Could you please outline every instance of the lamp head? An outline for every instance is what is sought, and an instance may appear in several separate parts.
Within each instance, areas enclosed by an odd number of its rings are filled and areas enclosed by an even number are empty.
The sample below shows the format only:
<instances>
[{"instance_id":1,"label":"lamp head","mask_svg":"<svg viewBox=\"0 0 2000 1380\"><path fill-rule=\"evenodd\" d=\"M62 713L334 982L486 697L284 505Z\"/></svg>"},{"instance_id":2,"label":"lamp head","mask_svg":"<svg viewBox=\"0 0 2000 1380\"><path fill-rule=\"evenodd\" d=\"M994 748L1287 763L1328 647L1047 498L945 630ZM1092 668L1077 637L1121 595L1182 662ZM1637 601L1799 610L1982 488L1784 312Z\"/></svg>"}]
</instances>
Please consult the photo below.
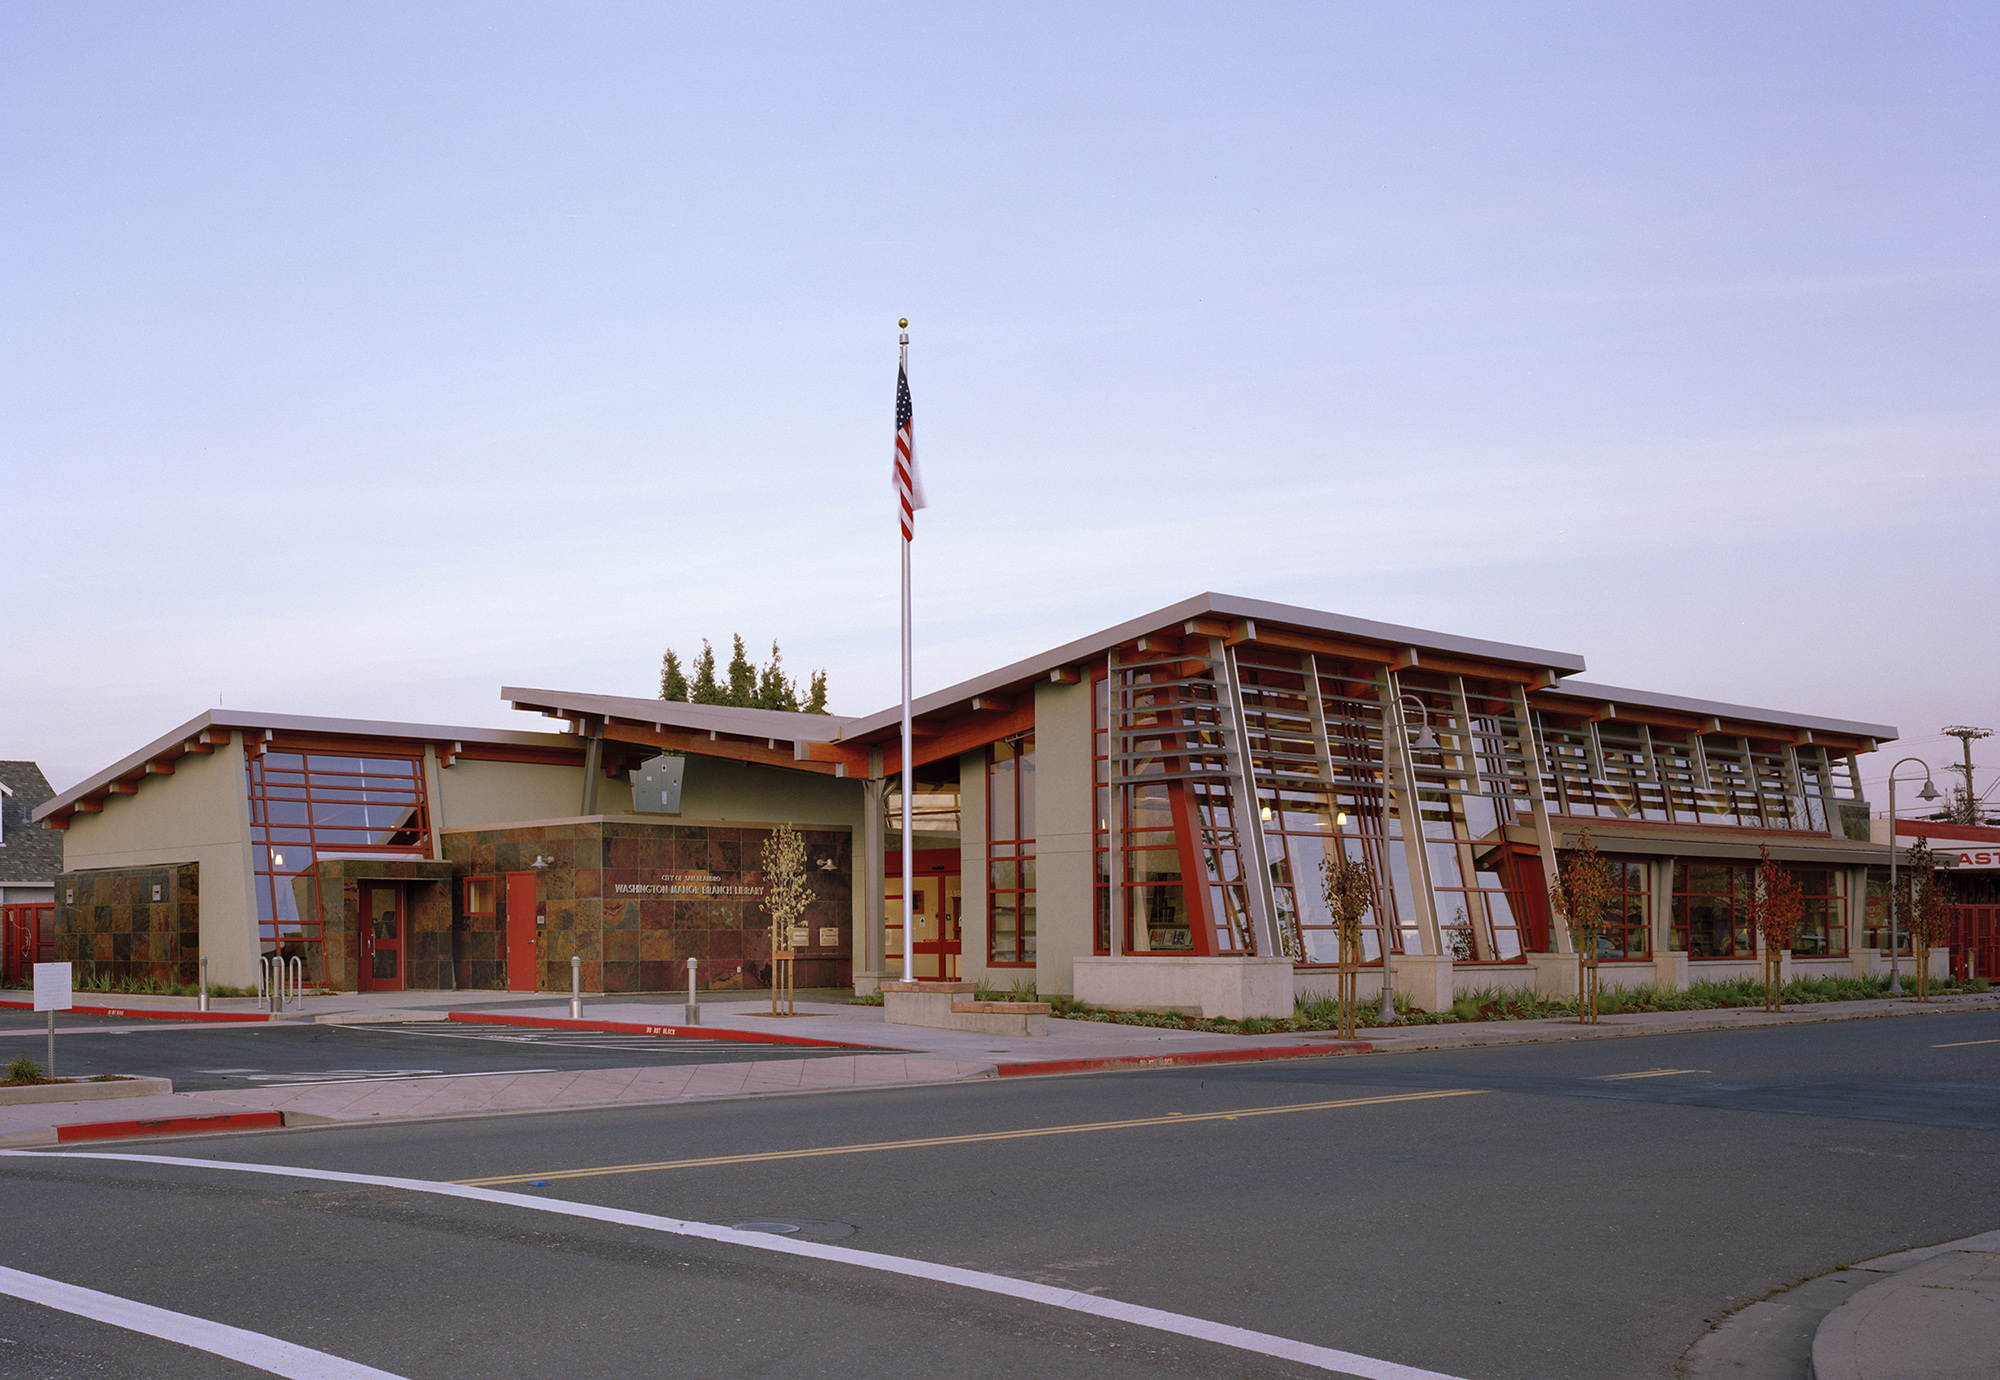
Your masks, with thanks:
<instances>
[{"instance_id":1,"label":"lamp head","mask_svg":"<svg viewBox=\"0 0 2000 1380\"><path fill-rule=\"evenodd\" d=\"M1932 781L1928 777L1918 794L1919 798L1928 801L1938 798L1940 794L1936 789Z\"/></svg>"},{"instance_id":2,"label":"lamp head","mask_svg":"<svg viewBox=\"0 0 2000 1380\"><path fill-rule=\"evenodd\" d=\"M1416 749L1420 751L1438 751L1439 745L1427 724L1420 728L1415 745Z\"/></svg>"}]
</instances>

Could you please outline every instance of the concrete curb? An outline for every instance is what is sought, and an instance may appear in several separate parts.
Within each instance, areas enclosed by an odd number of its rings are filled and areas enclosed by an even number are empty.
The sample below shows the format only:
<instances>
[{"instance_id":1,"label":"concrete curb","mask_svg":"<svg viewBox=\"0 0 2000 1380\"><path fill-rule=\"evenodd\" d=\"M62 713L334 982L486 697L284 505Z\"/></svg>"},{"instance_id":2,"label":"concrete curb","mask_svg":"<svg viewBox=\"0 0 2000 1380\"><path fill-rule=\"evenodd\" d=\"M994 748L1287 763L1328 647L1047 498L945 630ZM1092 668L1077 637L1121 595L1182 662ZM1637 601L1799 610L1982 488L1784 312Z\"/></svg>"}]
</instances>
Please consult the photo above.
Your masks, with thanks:
<instances>
[{"instance_id":1,"label":"concrete curb","mask_svg":"<svg viewBox=\"0 0 2000 1380\"><path fill-rule=\"evenodd\" d=\"M1366 1041L1342 1041L1292 1046L1264 1046L1238 1050L1213 1050L1171 1054L1014 1062L995 1065L995 1075L1000 1078L1158 1069L1189 1066L1259 1062L1370 1053L1374 1047Z\"/></svg>"},{"instance_id":2,"label":"concrete curb","mask_svg":"<svg viewBox=\"0 0 2000 1380\"><path fill-rule=\"evenodd\" d=\"M153 1008L76 1005L65 1009L64 1014L96 1015L126 1018L170 1020L184 1022L269 1022L273 1017L264 1013L205 1012ZM0 1009L34 1010L32 1003L0 1000Z\"/></svg>"},{"instance_id":3,"label":"concrete curb","mask_svg":"<svg viewBox=\"0 0 2000 1380\"><path fill-rule=\"evenodd\" d=\"M275 1111L248 1111L137 1120L65 1124L53 1128L55 1142L61 1144L172 1135L198 1135L230 1130L277 1129L287 1124L283 1113Z\"/></svg>"},{"instance_id":4,"label":"concrete curb","mask_svg":"<svg viewBox=\"0 0 2000 1380\"><path fill-rule=\"evenodd\" d=\"M1978 1332L1952 1327L1950 1319L1926 1318L1926 1352L1943 1351L1944 1368L1904 1367L1902 1358L1912 1359L1907 1329L1900 1327L1898 1300L1928 1291L1925 1280L1916 1273L1942 1258L1974 1252L2000 1265L2000 1230L1926 1247L1908 1249L1841 1267L1780 1290L1725 1317L1687 1347L1675 1369L1680 1380L1896 1380L1938 1380L1987 1373L1994 1344L1990 1321ZM1879 1339L1884 1324L1895 1335L1889 1350L1896 1363L1879 1369L1838 1368L1853 1363L1855 1345L1873 1335ZM1867 1297L1869 1306L1849 1314L1847 1308ZM1950 1269L1955 1262L1947 1259L1940 1268Z\"/></svg>"},{"instance_id":5,"label":"concrete curb","mask_svg":"<svg viewBox=\"0 0 2000 1380\"><path fill-rule=\"evenodd\" d=\"M916 1053L920 1051L895 1050L885 1046L745 1030L738 1027L658 1025L538 1016L521 1016L452 1011L444 1014L444 1019L459 1023L553 1028L599 1032L814 1047L878 1050L900 1053ZM418 1019L438 1019L434 1016Z\"/></svg>"},{"instance_id":6,"label":"concrete curb","mask_svg":"<svg viewBox=\"0 0 2000 1380\"><path fill-rule=\"evenodd\" d=\"M1999 1364L1993 1355L2000 1324L2000 1232L1972 1238L1860 1290L1821 1320L1812 1343L1810 1373L1814 1380L1938 1380L1973 1375Z\"/></svg>"}]
</instances>

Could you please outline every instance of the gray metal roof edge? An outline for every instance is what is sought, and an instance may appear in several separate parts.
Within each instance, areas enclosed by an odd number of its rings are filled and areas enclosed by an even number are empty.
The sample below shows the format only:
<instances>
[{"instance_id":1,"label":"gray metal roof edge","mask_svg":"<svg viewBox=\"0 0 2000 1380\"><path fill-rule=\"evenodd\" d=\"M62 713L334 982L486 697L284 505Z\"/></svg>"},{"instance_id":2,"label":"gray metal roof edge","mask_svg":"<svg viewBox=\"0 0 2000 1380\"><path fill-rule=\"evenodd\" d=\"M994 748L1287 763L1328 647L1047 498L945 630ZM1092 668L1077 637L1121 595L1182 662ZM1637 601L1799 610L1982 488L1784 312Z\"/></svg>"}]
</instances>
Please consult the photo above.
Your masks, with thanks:
<instances>
[{"instance_id":1,"label":"gray metal roof edge","mask_svg":"<svg viewBox=\"0 0 2000 1380\"><path fill-rule=\"evenodd\" d=\"M1727 718L1839 733L1873 739L1880 742L1895 741L1900 731L1893 726L1835 719L1586 682L1565 680L1552 689L1537 693L1575 696L1579 698L1681 711L1710 717Z\"/></svg>"},{"instance_id":2,"label":"gray metal roof edge","mask_svg":"<svg viewBox=\"0 0 2000 1380\"><path fill-rule=\"evenodd\" d=\"M1035 676L1055 668L1104 653L1112 647L1176 621L1208 614L1267 619L1312 629L1432 650L1479 656L1533 666L1582 671L1586 664L1580 655L1472 639L1237 596L1205 592L914 700L913 716ZM900 705L848 722L841 738L860 737L900 721Z\"/></svg>"},{"instance_id":3,"label":"gray metal roof edge","mask_svg":"<svg viewBox=\"0 0 2000 1380\"><path fill-rule=\"evenodd\" d=\"M641 698L519 687L502 687L501 697L517 709L540 708L542 700L554 707L572 707L582 711L663 724L801 741L832 742L849 719L834 716Z\"/></svg>"},{"instance_id":4,"label":"gray metal roof edge","mask_svg":"<svg viewBox=\"0 0 2000 1380\"><path fill-rule=\"evenodd\" d=\"M1322 631L1361 637L1425 649L1474 656L1540 668L1545 667L1568 672L1581 672L1587 667L1583 655L1473 638L1243 597L1210 593L1199 597L1211 601L1212 611L1254 618L1261 617Z\"/></svg>"},{"instance_id":5,"label":"gray metal roof edge","mask_svg":"<svg viewBox=\"0 0 2000 1380\"><path fill-rule=\"evenodd\" d=\"M403 723L211 709L112 766L55 795L34 810L32 817L36 822L124 776L166 750L206 729L256 730L277 729L349 735L389 737L435 741L475 742L513 746L546 746L553 735L476 727Z\"/></svg>"}]
</instances>

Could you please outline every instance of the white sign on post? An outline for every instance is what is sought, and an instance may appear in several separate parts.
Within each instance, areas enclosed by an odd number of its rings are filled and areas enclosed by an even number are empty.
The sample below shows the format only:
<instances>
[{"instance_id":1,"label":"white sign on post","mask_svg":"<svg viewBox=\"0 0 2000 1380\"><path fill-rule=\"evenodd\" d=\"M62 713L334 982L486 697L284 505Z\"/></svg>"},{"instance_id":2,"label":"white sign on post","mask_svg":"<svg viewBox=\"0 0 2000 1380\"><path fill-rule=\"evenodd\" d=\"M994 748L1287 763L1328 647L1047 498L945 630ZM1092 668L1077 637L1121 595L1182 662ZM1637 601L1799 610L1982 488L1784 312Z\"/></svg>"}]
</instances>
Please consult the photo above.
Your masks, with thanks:
<instances>
[{"instance_id":1,"label":"white sign on post","mask_svg":"<svg viewBox=\"0 0 2000 1380\"><path fill-rule=\"evenodd\" d=\"M34 968L34 993L33 1010L40 1011L67 1010L73 1008L72 963L35 963Z\"/></svg>"},{"instance_id":2,"label":"white sign on post","mask_svg":"<svg viewBox=\"0 0 2000 1380\"><path fill-rule=\"evenodd\" d=\"M47 1077L55 1079L55 1033L54 1012L73 1008L72 964L63 963L38 963L34 965L34 1011L47 1011Z\"/></svg>"}]
</instances>

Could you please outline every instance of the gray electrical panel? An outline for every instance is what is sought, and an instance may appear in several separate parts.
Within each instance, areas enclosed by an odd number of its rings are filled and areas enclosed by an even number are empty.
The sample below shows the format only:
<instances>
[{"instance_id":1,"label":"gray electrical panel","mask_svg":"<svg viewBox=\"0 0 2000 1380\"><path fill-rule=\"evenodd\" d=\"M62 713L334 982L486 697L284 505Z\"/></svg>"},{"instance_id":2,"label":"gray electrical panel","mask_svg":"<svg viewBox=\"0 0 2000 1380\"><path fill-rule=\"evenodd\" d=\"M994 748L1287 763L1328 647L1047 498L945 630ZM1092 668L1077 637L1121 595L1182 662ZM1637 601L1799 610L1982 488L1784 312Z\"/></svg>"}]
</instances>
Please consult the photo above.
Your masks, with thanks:
<instances>
[{"instance_id":1,"label":"gray electrical panel","mask_svg":"<svg viewBox=\"0 0 2000 1380\"><path fill-rule=\"evenodd\" d=\"M681 797L687 758L680 756L663 755L644 762L631 775L634 807L637 812L676 814L681 813Z\"/></svg>"}]
</instances>

